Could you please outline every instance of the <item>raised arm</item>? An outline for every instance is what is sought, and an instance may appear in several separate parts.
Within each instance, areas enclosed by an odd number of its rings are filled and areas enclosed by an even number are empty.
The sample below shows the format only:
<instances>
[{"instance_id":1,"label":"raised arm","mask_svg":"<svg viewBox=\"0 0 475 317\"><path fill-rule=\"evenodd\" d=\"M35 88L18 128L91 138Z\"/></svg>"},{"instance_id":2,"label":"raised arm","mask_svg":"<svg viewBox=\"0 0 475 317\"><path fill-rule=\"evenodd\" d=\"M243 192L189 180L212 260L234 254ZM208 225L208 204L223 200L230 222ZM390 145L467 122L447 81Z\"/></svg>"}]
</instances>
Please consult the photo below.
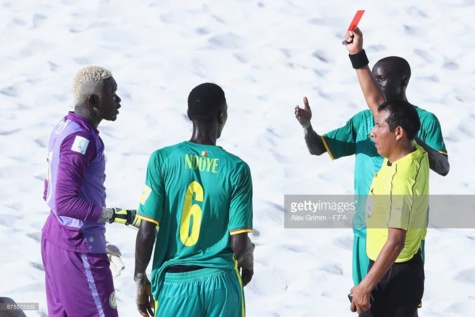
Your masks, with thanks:
<instances>
[{"instance_id":1,"label":"raised arm","mask_svg":"<svg viewBox=\"0 0 475 317\"><path fill-rule=\"evenodd\" d=\"M295 115L304 130L304 136L306 144L310 154L315 155L320 155L326 152L326 149L323 143L321 136L316 133L313 129L310 121L312 116L312 112L309 105L307 97L303 98L304 105L303 109L298 106L295 107Z\"/></svg>"},{"instance_id":2,"label":"raised arm","mask_svg":"<svg viewBox=\"0 0 475 317\"><path fill-rule=\"evenodd\" d=\"M374 78L368 65L368 60L365 52L363 49L363 37L361 29L357 28L353 31L348 31L345 36L347 41L346 47L348 51L351 62L356 71L361 88L368 106L372 112L373 116L375 115L379 106L386 101L384 94Z\"/></svg>"}]
</instances>

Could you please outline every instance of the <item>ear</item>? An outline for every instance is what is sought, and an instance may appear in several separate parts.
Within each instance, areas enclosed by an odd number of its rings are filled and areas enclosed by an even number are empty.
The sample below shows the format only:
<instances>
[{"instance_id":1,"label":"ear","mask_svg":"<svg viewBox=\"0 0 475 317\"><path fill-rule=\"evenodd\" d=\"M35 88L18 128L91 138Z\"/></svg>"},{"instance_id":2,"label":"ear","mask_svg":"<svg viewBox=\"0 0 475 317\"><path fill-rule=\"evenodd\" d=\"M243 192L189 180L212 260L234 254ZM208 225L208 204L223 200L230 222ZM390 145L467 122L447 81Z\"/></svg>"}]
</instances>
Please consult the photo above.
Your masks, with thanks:
<instances>
[{"instance_id":1,"label":"ear","mask_svg":"<svg viewBox=\"0 0 475 317\"><path fill-rule=\"evenodd\" d=\"M93 94L91 95L89 95L87 99L88 103L88 106L90 111L98 116L100 114L99 103L99 98L97 95Z\"/></svg>"},{"instance_id":2,"label":"ear","mask_svg":"<svg viewBox=\"0 0 475 317\"><path fill-rule=\"evenodd\" d=\"M223 124L226 120L226 119L225 115L226 116L224 112L219 112L218 115L218 122L219 124Z\"/></svg>"},{"instance_id":3,"label":"ear","mask_svg":"<svg viewBox=\"0 0 475 317\"><path fill-rule=\"evenodd\" d=\"M408 85L409 80L408 76L404 76L401 81L401 83L402 87L406 88Z\"/></svg>"},{"instance_id":4,"label":"ear","mask_svg":"<svg viewBox=\"0 0 475 317\"><path fill-rule=\"evenodd\" d=\"M395 130L396 141L397 140L399 140L403 138L405 134L405 130L400 126L397 126Z\"/></svg>"},{"instance_id":5,"label":"ear","mask_svg":"<svg viewBox=\"0 0 475 317\"><path fill-rule=\"evenodd\" d=\"M223 125L226 123L228 115L227 110L228 107L226 101L223 102L221 109L218 113L218 124L222 124Z\"/></svg>"},{"instance_id":6,"label":"ear","mask_svg":"<svg viewBox=\"0 0 475 317\"><path fill-rule=\"evenodd\" d=\"M99 99L97 95L93 94L88 96L87 100L90 106L93 107L99 108Z\"/></svg>"}]
</instances>

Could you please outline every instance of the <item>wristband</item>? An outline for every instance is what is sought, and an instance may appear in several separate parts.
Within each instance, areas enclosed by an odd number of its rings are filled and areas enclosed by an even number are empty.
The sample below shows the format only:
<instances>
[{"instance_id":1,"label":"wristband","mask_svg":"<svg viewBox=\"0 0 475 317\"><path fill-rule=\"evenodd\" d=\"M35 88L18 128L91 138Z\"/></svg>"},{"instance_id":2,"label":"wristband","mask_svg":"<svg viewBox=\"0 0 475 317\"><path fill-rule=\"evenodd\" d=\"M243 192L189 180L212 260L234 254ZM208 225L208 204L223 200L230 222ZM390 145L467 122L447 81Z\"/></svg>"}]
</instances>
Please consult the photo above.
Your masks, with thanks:
<instances>
[{"instance_id":1,"label":"wristband","mask_svg":"<svg viewBox=\"0 0 475 317\"><path fill-rule=\"evenodd\" d=\"M351 62L354 69L359 69L364 67L368 65L369 63L369 61L366 54L364 49L358 53L354 54L349 54L349 57Z\"/></svg>"}]
</instances>

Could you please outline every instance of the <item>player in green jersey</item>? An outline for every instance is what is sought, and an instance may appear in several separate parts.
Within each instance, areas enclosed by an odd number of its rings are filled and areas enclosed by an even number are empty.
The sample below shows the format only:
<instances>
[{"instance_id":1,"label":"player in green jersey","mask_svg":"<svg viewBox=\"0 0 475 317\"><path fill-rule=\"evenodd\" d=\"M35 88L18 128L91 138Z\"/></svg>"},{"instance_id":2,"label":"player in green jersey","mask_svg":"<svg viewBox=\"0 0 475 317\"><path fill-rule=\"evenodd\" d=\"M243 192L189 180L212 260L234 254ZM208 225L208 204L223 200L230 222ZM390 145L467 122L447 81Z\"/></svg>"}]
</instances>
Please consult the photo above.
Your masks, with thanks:
<instances>
[{"instance_id":1,"label":"player in green jersey","mask_svg":"<svg viewBox=\"0 0 475 317\"><path fill-rule=\"evenodd\" d=\"M227 105L224 92L217 84L205 83L194 88L188 96L188 116L193 123L193 132L190 140L155 151L150 157L147 169L144 188L137 216L143 220L136 239L135 278L137 286L137 307L142 316L147 316L154 311L156 316L245 316L243 286L249 283L253 275L253 245L247 235L252 231L252 182L249 166L241 159L216 145L227 119ZM151 258L153 246L156 241L150 283L145 272Z\"/></svg>"}]
</instances>

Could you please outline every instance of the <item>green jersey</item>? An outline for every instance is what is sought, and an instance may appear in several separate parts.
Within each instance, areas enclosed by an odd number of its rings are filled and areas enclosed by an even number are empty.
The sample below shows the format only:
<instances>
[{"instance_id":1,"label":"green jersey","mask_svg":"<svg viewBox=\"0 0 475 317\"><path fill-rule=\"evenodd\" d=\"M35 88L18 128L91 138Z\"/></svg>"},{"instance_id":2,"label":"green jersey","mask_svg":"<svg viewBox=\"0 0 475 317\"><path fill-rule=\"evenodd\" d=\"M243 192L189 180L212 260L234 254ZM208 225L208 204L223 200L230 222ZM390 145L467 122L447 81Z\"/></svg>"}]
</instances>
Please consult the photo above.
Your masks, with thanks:
<instances>
[{"instance_id":1,"label":"green jersey","mask_svg":"<svg viewBox=\"0 0 475 317\"><path fill-rule=\"evenodd\" d=\"M147 169L144 189L138 212L140 218L158 224L158 230L152 269L152 282L153 294L157 299L166 268L173 265L196 265L209 268L234 269L236 262L230 246L230 235L252 231L252 181L249 167L243 160L218 146L205 145L188 142L184 142L155 151L150 157Z\"/></svg>"},{"instance_id":2,"label":"green jersey","mask_svg":"<svg viewBox=\"0 0 475 317\"><path fill-rule=\"evenodd\" d=\"M378 153L370 136L371 131L374 126L374 119L370 110L363 110L347 121L346 125L338 129L332 131L322 136L326 149L332 159L337 159L346 156L355 155L354 183L355 205L356 213L353 219L353 229L355 234L362 237L366 237L365 212L366 200L374 175L381 167L383 159ZM416 107L421 123L421 128L418 133L418 137L433 149L442 153L447 154L446 148L443 139L440 124L436 116L433 114L420 108Z\"/></svg>"}]
</instances>

